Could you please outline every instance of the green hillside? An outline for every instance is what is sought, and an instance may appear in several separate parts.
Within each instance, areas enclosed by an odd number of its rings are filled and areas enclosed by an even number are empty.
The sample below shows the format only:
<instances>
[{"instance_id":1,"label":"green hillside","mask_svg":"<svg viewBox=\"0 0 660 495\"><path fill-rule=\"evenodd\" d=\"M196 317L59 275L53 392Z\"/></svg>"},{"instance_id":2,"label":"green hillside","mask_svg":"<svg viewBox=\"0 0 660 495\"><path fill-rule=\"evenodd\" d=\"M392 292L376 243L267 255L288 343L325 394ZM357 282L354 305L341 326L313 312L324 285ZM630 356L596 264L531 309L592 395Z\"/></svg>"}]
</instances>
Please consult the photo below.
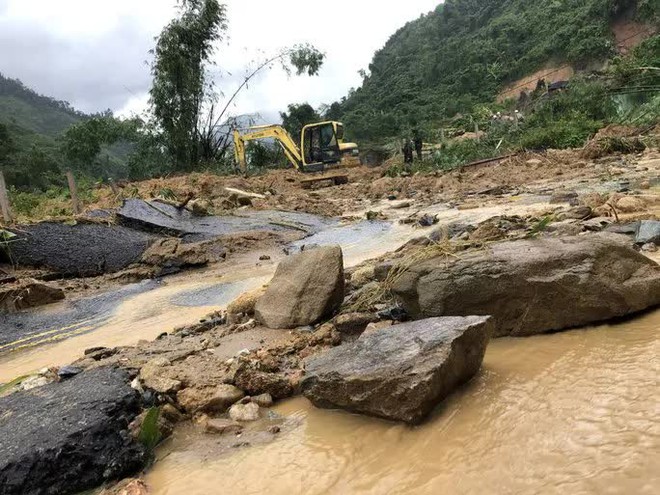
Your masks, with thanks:
<instances>
[{"instance_id":1,"label":"green hillside","mask_svg":"<svg viewBox=\"0 0 660 495\"><path fill-rule=\"evenodd\" d=\"M88 159L78 162L66 157L62 139L66 131L76 124L90 121L95 117L102 121L107 118L112 118L107 113L96 116L87 115L72 108L68 102L60 101L39 94L24 85L21 81L8 78L0 74L0 164L6 176L8 184L16 189L45 189L54 185L64 186L64 171L70 168L93 179L111 176L122 177L126 176L127 158L133 147L125 142L118 142L111 145L101 144L100 151ZM81 146L87 145L88 141L82 141Z\"/></svg>"},{"instance_id":2,"label":"green hillside","mask_svg":"<svg viewBox=\"0 0 660 495\"><path fill-rule=\"evenodd\" d=\"M407 128L425 122L436 122L459 113L471 112L478 103L491 103L504 85L551 63L570 63L579 69L591 63L605 60L615 55L615 45L611 28L611 22L624 16L657 21L660 11L660 2L656 0L553 0L534 2L527 0L447 0L432 12L406 25L395 33L381 50L375 54L361 87L351 92L343 101L331 106L332 117L343 119L356 139L371 140L386 136L394 136Z\"/></svg>"},{"instance_id":3,"label":"green hillside","mask_svg":"<svg viewBox=\"0 0 660 495\"><path fill-rule=\"evenodd\" d=\"M0 122L13 125L25 130L51 137L55 137L71 125L81 120L85 115L76 111L67 103L43 96L24 86L20 81L7 78L0 74Z\"/></svg>"},{"instance_id":4,"label":"green hillside","mask_svg":"<svg viewBox=\"0 0 660 495\"><path fill-rule=\"evenodd\" d=\"M23 85L20 81L11 79L0 74L0 165L3 169L8 183L14 187L44 188L51 184L54 178L60 174L63 161L57 140L58 136L73 124L81 121L85 115L72 109L68 103L40 95Z\"/></svg>"}]
</instances>

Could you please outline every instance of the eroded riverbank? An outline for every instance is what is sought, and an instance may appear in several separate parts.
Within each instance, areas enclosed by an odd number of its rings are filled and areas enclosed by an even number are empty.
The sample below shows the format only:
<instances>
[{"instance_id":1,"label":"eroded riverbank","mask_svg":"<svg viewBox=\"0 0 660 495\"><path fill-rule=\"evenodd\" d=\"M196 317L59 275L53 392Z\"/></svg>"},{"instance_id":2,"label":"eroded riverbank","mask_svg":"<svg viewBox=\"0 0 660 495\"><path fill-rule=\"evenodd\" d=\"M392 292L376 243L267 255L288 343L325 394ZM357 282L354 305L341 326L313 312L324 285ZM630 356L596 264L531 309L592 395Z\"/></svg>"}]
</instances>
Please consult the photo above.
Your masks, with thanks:
<instances>
[{"instance_id":1,"label":"eroded riverbank","mask_svg":"<svg viewBox=\"0 0 660 495\"><path fill-rule=\"evenodd\" d=\"M281 249L269 248L241 254L224 263L167 277L159 282L143 282L126 286L96 295L12 315L3 315L3 336L0 346L0 382L5 382L48 366L66 364L80 357L85 349L98 346L114 347L134 344L143 339L150 340L165 332L199 320L211 312L223 308L241 293L255 288L266 283L285 254ZM384 202L379 209L386 212L391 221L363 221L332 225L311 236L291 244L290 250L295 251L302 246L338 244L343 248L345 266L351 267L394 250L412 238L428 233L428 229L417 228L396 222L410 213L410 209L392 209L390 202ZM547 197L527 196L522 198L517 197L498 205L488 205L463 211L440 204L428 207L424 211L437 216L439 223L463 222L477 223L497 215L539 215L556 205L547 204ZM261 255L269 256L269 260L259 261Z\"/></svg>"},{"instance_id":2,"label":"eroded riverbank","mask_svg":"<svg viewBox=\"0 0 660 495\"><path fill-rule=\"evenodd\" d=\"M443 403L425 425L414 428L337 411L317 410L301 397L287 401L276 407L277 412L301 420L303 424L269 444L245 448L217 455L195 432L181 431L160 448L157 462L145 478L153 493L163 495L213 493L219 485L230 487L233 493L257 494L386 493L520 493L562 493L585 494L624 493L653 494L660 488L660 412L658 408L660 363L660 310L625 321L554 334L518 339L508 338L491 341L479 376Z\"/></svg>"}]
</instances>

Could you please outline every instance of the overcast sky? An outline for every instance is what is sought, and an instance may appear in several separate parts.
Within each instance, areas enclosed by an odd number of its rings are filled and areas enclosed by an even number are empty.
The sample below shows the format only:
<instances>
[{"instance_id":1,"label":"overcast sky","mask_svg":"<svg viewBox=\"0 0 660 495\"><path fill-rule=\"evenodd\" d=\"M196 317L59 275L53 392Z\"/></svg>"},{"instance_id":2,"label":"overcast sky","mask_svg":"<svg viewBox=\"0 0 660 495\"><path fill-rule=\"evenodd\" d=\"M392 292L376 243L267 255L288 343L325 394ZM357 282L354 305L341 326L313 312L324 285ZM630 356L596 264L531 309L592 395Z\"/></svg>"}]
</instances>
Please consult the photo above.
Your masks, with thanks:
<instances>
[{"instance_id":1,"label":"overcast sky","mask_svg":"<svg viewBox=\"0 0 660 495\"><path fill-rule=\"evenodd\" d=\"M147 62L155 37L175 13L176 0L0 0L0 72L7 76L20 79L28 86L43 94L67 101L80 110L92 112L109 108L122 115L143 111L146 105L150 78ZM319 77L288 77L280 70L273 70L260 77L238 101L232 113L237 114L260 112L268 119L273 118L290 103L307 101L315 106L335 101L360 84L359 70L367 67L373 55L399 27L436 7L440 0L408 0L404 2L337 0L330 2L312 2L308 0L283 0L276 2L261 0L224 0L228 7L229 26L228 39L217 50L217 65L233 75L218 84L230 95L238 77L250 61L296 43L310 42L328 55Z\"/></svg>"}]
</instances>

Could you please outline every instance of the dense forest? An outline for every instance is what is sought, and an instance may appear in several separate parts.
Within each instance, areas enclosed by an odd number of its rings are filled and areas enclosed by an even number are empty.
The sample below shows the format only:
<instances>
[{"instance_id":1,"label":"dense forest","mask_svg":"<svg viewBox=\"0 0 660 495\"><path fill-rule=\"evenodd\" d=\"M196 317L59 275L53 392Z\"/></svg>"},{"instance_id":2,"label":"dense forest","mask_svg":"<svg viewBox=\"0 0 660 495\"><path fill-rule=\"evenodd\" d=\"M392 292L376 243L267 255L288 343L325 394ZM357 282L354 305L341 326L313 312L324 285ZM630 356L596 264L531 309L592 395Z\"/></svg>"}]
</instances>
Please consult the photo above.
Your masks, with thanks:
<instances>
[{"instance_id":1,"label":"dense forest","mask_svg":"<svg viewBox=\"0 0 660 495\"><path fill-rule=\"evenodd\" d=\"M549 64L570 63L578 69L606 60L616 54L611 24L617 19L625 17L657 23L660 10L659 0L552 0L537 2L522 0L448 0L433 11L399 29L375 55L367 71L363 72L363 84L340 102L331 105L328 116L343 119L355 139L368 141L395 135L422 122L437 123L458 113L472 112L477 104L493 102L498 91L507 83Z\"/></svg>"}]
</instances>

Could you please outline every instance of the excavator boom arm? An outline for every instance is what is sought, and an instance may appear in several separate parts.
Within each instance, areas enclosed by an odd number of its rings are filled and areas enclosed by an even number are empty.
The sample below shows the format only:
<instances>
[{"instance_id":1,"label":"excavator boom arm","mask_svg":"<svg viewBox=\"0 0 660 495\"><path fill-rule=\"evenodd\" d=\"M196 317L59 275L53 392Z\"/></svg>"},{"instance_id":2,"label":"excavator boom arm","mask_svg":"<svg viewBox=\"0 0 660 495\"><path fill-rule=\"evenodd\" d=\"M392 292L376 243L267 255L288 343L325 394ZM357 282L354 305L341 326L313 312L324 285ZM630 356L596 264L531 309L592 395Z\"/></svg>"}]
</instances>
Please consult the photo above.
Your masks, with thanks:
<instances>
[{"instance_id":1,"label":"excavator boom arm","mask_svg":"<svg viewBox=\"0 0 660 495\"><path fill-rule=\"evenodd\" d=\"M235 159L241 171L245 173L247 168L245 152L245 143L256 140L270 138L275 139L283 150L287 158L298 171L304 171L302 156L299 148L286 130L280 125L263 126L253 127L243 133L235 129L233 133L234 143Z\"/></svg>"}]
</instances>

